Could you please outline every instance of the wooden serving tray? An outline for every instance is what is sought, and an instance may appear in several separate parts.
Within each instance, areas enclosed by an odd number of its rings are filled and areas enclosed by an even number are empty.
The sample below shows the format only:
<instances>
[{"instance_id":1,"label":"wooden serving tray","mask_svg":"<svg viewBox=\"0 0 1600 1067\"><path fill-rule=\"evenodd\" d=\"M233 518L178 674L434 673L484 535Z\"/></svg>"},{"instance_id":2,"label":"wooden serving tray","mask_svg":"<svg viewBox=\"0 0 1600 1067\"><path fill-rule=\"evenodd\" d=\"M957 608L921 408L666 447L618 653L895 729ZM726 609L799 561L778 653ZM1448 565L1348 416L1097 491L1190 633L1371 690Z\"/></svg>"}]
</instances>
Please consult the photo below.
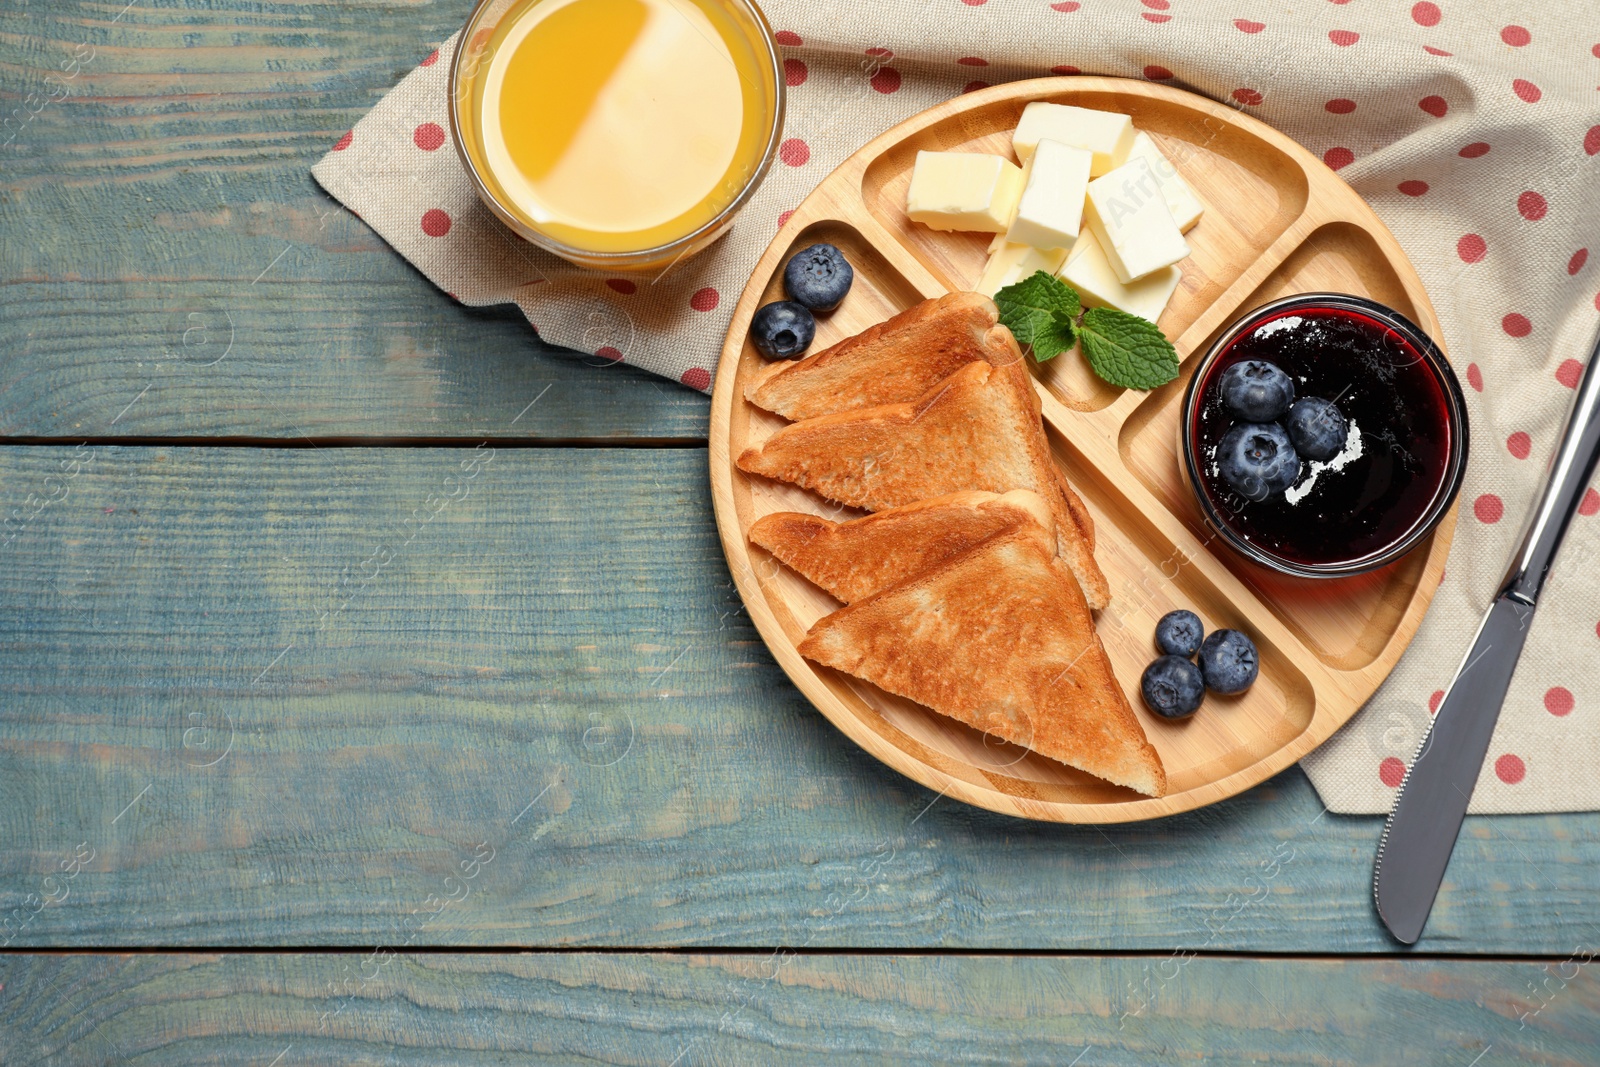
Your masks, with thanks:
<instances>
[{"instance_id":1,"label":"wooden serving tray","mask_svg":"<svg viewBox=\"0 0 1600 1067\"><path fill-rule=\"evenodd\" d=\"M738 303L722 353L712 407L710 462L715 511L729 565L748 610L778 663L825 716L872 755L931 789L998 812L1041 820L1100 823L1154 818L1214 803L1263 781L1320 745L1376 691L1415 632L1441 578L1456 518L1454 509L1418 550L1381 571L1345 580L1286 578L1246 562L1210 533L1181 471L1177 429L1183 390L1210 340L1237 315L1273 298L1312 290L1365 295L1400 311L1437 339L1440 327L1419 278L1386 228L1356 193L1314 156L1282 134L1230 108L1173 88L1122 79L1075 77L1014 82L961 96L896 126L852 155L801 204L765 252ZM1114 668L1167 770L1170 794L1149 799L1001 741L799 656L795 648L811 624L840 605L746 539L750 524L769 512L798 509L844 519L856 515L797 487L743 474L732 460L786 423L743 400L744 386L763 363L746 336L758 306L781 297L781 267L792 253L819 240L838 245L855 267L854 287L839 311L819 319L814 352L921 301L976 284L991 235L935 232L907 220L903 204L918 149L985 151L1010 156L1009 136L1026 104L1037 99L1126 113L1166 151L1207 209L1187 238L1193 255L1182 262L1183 281L1158 323L1183 360L1179 379L1150 393L1114 388L1095 377L1077 352L1032 367L1054 456L1095 516L1098 560L1114 597L1096 621ZM1259 680L1240 698L1210 696L1191 721L1170 724L1146 712L1138 695L1139 675L1154 657L1153 624L1175 607L1195 610L1210 629L1232 626L1253 635L1262 656Z\"/></svg>"}]
</instances>

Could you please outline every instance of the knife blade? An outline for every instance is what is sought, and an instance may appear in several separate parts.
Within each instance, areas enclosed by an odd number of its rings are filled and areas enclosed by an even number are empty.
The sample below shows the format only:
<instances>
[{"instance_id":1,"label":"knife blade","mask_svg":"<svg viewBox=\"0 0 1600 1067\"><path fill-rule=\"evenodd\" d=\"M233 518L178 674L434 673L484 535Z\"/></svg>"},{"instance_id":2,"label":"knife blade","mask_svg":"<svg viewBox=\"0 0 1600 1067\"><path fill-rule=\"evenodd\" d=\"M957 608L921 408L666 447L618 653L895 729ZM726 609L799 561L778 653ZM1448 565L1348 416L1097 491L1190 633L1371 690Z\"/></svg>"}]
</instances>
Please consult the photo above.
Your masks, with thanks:
<instances>
[{"instance_id":1,"label":"knife blade","mask_svg":"<svg viewBox=\"0 0 1600 1067\"><path fill-rule=\"evenodd\" d=\"M1557 551L1600 457L1600 339L1593 346L1546 485L1504 579L1401 782L1378 847L1374 870L1374 900L1380 918L1398 941L1413 945L1422 933L1452 853L1528 631L1528 627Z\"/></svg>"}]
</instances>

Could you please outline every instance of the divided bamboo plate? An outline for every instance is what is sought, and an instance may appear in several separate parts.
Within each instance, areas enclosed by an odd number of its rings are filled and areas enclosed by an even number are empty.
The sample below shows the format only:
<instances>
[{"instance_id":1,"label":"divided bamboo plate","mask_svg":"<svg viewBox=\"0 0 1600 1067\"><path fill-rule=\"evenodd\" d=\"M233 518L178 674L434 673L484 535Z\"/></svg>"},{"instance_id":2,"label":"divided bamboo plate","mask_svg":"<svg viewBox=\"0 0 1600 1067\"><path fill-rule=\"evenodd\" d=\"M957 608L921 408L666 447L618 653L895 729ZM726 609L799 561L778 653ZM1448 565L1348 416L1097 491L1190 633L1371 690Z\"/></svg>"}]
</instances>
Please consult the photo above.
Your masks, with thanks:
<instances>
[{"instance_id":1,"label":"divided bamboo plate","mask_svg":"<svg viewBox=\"0 0 1600 1067\"><path fill-rule=\"evenodd\" d=\"M1136 81L1078 77L1015 82L961 96L898 125L851 156L800 205L762 257L736 308L721 358L712 407L710 461L715 510L726 555L744 602L773 655L805 695L844 733L882 762L936 791L995 811L1033 819L1087 823L1127 822L1189 810L1233 796L1285 768L1324 741L1374 693L1413 636L1441 577L1455 521L1454 509L1420 548L1382 571L1338 581L1289 578L1255 567L1213 538L1179 469L1178 424L1183 390L1209 340L1238 315L1273 298L1308 291L1352 292L1390 305L1438 339L1438 322L1417 275L1386 228L1354 191L1305 149L1255 119L1181 90ZM1005 743L799 656L795 648L811 624L840 605L745 538L751 523L774 510L801 510L842 518L857 515L794 486L745 475L732 460L786 423L744 401L743 387L763 363L746 336L756 307L781 297L781 267L792 253L819 240L838 245L856 269L853 289L837 313L819 319L814 352L921 301L977 282L990 235L935 232L907 221L903 205L918 149L985 151L1010 156L1009 136L1025 104L1037 99L1121 112L1156 140L1206 205L1205 215L1190 234L1182 282L1159 323L1183 360L1179 379L1150 393L1113 388L1096 378L1076 352L1032 367L1054 456L1094 515L1099 560L1114 597L1096 623L1121 683L1168 772L1169 795L1150 799ZM1190 722L1169 724L1146 712L1138 695L1139 675L1154 656L1153 627L1160 615L1178 607L1196 610L1208 628L1233 627L1253 635L1261 654L1260 678L1242 698L1210 697Z\"/></svg>"}]
</instances>

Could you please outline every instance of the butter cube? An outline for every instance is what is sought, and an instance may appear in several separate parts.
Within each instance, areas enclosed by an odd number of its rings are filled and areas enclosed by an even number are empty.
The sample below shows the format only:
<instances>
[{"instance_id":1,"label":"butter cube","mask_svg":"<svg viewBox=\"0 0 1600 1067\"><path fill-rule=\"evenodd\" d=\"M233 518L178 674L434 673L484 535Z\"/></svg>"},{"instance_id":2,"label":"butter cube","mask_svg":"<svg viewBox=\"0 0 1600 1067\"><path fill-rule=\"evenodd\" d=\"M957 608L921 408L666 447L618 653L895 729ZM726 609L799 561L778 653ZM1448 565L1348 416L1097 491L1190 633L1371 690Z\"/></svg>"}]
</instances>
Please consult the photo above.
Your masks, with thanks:
<instances>
[{"instance_id":1,"label":"butter cube","mask_svg":"<svg viewBox=\"0 0 1600 1067\"><path fill-rule=\"evenodd\" d=\"M1085 212L1088 224L1120 281L1126 284L1187 257L1189 249L1167 205L1154 171L1145 159L1134 159L1088 184Z\"/></svg>"},{"instance_id":2,"label":"butter cube","mask_svg":"<svg viewBox=\"0 0 1600 1067\"><path fill-rule=\"evenodd\" d=\"M1062 268L1068 256L1067 248L1038 249L1028 245L1005 242L1002 234L997 239L998 247L992 247L990 257L981 278L975 287L975 291L991 297L1000 289L1030 276L1040 270L1053 275Z\"/></svg>"},{"instance_id":3,"label":"butter cube","mask_svg":"<svg viewBox=\"0 0 1600 1067\"><path fill-rule=\"evenodd\" d=\"M1125 115L1045 102L1034 102L1027 105L1013 135L1013 148L1019 160L1026 163L1041 140L1048 139L1092 152L1091 176L1099 176L1123 164L1129 155L1135 131L1131 119Z\"/></svg>"},{"instance_id":4,"label":"butter cube","mask_svg":"<svg viewBox=\"0 0 1600 1067\"><path fill-rule=\"evenodd\" d=\"M1079 234L1092 157L1089 151L1046 139L1040 141L1024 168L1024 185L1016 213L1006 233L1007 242L1043 249L1071 247Z\"/></svg>"},{"instance_id":5,"label":"butter cube","mask_svg":"<svg viewBox=\"0 0 1600 1067\"><path fill-rule=\"evenodd\" d=\"M1015 211L1022 189L1022 170L1001 156L977 153L918 151L908 194L907 215L935 230L976 231L999 233L1006 230Z\"/></svg>"},{"instance_id":6,"label":"butter cube","mask_svg":"<svg viewBox=\"0 0 1600 1067\"><path fill-rule=\"evenodd\" d=\"M1154 171L1169 209L1181 231L1186 232L1198 222L1204 208L1176 167L1158 147L1147 133L1140 131L1135 134L1128 159L1144 158Z\"/></svg>"},{"instance_id":7,"label":"butter cube","mask_svg":"<svg viewBox=\"0 0 1600 1067\"><path fill-rule=\"evenodd\" d=\"M1129 284L1124 284L1111 267L1102 248L1092 232L1081 235L1058 276L1077 290L1085 306L1109 306L1156 322L1179 283L1181 272L1175 265L1161 268Z\"/></svg>"}]
</instances>

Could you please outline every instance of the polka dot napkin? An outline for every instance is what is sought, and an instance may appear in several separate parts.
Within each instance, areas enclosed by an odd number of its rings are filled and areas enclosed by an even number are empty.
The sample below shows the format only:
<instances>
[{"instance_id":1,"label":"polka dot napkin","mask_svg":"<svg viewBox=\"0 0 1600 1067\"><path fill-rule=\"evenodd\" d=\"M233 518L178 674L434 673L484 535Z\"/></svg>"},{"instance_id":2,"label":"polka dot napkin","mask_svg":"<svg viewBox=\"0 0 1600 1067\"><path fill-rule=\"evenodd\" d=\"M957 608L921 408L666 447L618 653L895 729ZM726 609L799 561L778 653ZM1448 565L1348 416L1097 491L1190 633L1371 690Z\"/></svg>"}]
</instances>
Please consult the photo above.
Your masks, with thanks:
<instances>
[{"instance_id":1,"label":"polka dot napkin","mask_svg":"<svg viewBox=\"0 0 1600 1067\"><path fill-rule=\"evenodd\" d=\"M732 309L751 265L795 205L848 153L893 123L962 92L1008 79L1079 72L1158 80L1230 103L1297 138L1338 171L1375 207L1418 267L1443 321L1446 346L1468 387L1472 458L1447 576L1413 645L1370 705L1303 765L1333 812L1384 812L1432 712L1464 653L1541 483L1600 312L1600 15L1591 0L1489 3L1388 0L1061 0L770 0L764 6L783 50L790 109L779 161L727 237L660 278L607 277L574 269L510 236L478 203L447 140L446 77L453 39L429 55L314 167L315 178L445 291L468 305L516 302L545 340L633 364L707 392ZM1600 495L1590 492L1545 594L1473 800L1474 812L1533 812L1600 808Z\"/></svg>"}]
</instances>

